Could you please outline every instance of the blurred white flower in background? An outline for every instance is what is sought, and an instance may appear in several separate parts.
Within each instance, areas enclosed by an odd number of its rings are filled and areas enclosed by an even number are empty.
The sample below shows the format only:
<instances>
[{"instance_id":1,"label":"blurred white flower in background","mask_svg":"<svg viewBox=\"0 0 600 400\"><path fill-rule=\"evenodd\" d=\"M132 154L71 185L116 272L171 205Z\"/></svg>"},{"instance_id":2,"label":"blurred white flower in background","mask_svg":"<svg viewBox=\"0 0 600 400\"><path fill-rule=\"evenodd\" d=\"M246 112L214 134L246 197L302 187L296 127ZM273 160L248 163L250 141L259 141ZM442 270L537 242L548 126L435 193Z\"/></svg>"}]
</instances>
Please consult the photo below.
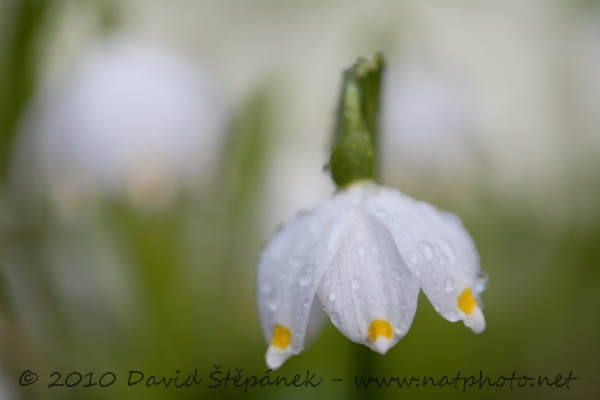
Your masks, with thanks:
<instances>
[{"instance_id":1,"label":"blurred white flower in background","mask_svg":"<svg viewBox=\"0 0 600 400\"><path fill-rule=\"evenodd\" d=\"M205 73L186 60L158 47L124 39L113 39L91 50L57 90L44 93L28 115L24 125L28 137L21 145L20 156L15 169L17 174L27 174L23 163L34 162L29 177L23 176L21 180L31 183L31 179L38 179L33 184L49 192L54 204L62 211L71 213L90 202L94 203L100 199L124 197L137 207L148 209L159 209L169 204L179 191L194 191L209 184L216 169L225 123L225 111L224 96L218 92L216 83Z\"/></svg>"},{"instance_id":2,"label":"blurred white flower in background","mask_svg":"<svg viewBox=\"0 0 600 400\"><path fill-rule=\"evenodd\" d=\"M383 102L382 126L385 133L381 150L386 161L385 168L389 174L405 181L409 180L422 185L424 177L430 185L454 186L469 180L476 169L477 153L477 140L473 130L476 117L471 97L464 82L460 82L459 76L442 63L424 62L415 57L409 57L404 63L390 62Z\"/></svg>"},{"instance_id":3,"label":"blurred white flower in background","mask_svg":"<svg viewBox=\"0 0 600 400\"><path fill-rule=\"evenodd\" d=\"M574 122L579 129L580 135L583 140L583 147L576 150L591 151L590 159L597 159L594 154L598 147L600 139L600 114L597 107L600 103L600 77L598 73L600 69L600 13L593 13L578 21L578 25L573 30L569 48L570 52L566 55L574 63L570 78L572 85L571 101L575 100L571 106L570 111L574 113Z\"/></svg>"}]
</instances>

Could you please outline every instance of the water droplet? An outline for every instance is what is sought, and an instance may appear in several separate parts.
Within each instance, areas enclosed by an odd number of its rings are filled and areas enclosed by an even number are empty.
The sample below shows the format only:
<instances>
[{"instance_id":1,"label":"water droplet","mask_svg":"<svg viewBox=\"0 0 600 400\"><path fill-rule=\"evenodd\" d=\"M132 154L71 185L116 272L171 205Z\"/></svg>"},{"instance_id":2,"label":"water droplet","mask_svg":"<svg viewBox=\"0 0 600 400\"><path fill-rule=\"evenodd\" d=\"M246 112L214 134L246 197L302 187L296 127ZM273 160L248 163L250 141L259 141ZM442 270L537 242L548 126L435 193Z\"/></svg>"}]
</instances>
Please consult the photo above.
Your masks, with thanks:
<instances>
[{"instance_id":1,"label":"water droplet","mask_svg":"<svg viewBox=\"0 0 600 400\"><path fill-rule=\"evenodd\" d=\"M474 288L476 292L480 293L484 291L487 287L489 283L489 278L487 274L485 272L481 272L478 277L476 281L475 286Z\"/></svg>"},{"instance_id":2,"label":"water droplet","mask_svg":"<svg viewBox=\"0 0 600 400\"><path fill-rule=\"evenodd\" d=\"M383 219L387 219L388 217L388 213L384 210L379 210L376 214L378 218Z\"/></svg>"},{"instance_id":3,"label":"water droplet","mask_svg":"<svg viewBox=\"0 0 600 400\"><path fill-rule=\"evenodd\" d=\"M323 286L328 287L331 283L331 274L328 270L325 275L323 279L322 284Z\"/></svg>"},{"instance_id":4,"label":"water droplet","mask_svg":"<svg viewBox=\"0 0 600 400\"><path fill-rule=\"evenodd\" d=\"M414 298L411 302L411 305L414 306L417 304L417 300L415 299Z\"/></svg>"},{"instance_id":5,"label":"water droplet","mask_svg":"<svg viewBox=\"0 0 600 400\"><path fill-rule=\"evenodd\" d=\"M330 317L331 320L334 326L339 327L341 324L341 319L340 315L336 312L331 312Z\"/></svg>"},{"instance_id":6,"label":"water droplet","mask_svg":"<svg viewBox=\"0 0 600 400\"><path fill-rule=\"evenodd\" d=\"M421 272L420 268L416 268L414 272L417 277L419 276Z\"/></svg>"},{"instance_id":7,"label":"water droplet","mask_svg":"<svg viewBox=\"0 0 600 400\"><path fill-rule=\"evenodd\" d=\"M270 310L273 311L277 308L278 302L276 298L269 298L267 301L267 305Z\"/></svg>"},{"instance_id":8,"label":"water droplet","mask_svg":"<svg viewBox=\"0 0 600 400\"><path fill-rule=\"evenodd\" d=\"M401 224L397 221L393 221L390 228L392 232L396 232L397 233L401 231L402 229L402 228Z\"/></svg>"},{"instance_id":9,"label":"water droplet","mask_svg":"<svg viewBox=\"0 0 600 400\"><path fill-rule=\"evenodd\" d=\"M440 312L441 308L440 304L436 302L437 303L433 303L433 305L434 309L438 312Z\"/></svg>"},{"instance_id":10,"label":"water droplet","mask_svg":"<svg viewBox=\"0 0 600 400\"><path fill-rule=\"evenodd\" d=\"M364 238L364 232L362 231L357 231L355 235L357 239L361 240L362 239Z\"/></svg>"},{"instance_id":11,"label":"water droplet","mask_svg":"<svg viewBox=\"0 0 600 400\"><path fill-rule=\"evenodd\" d=\"M440 266L445 266L446 262L446 258L442 255L440 255L439 262Z\"/></svg>"},{"instance_id":12,"label":"water droplet","mask_svg":"<svg viewBox=\"0 0 600 400\"><path fill-rule=\"evenodd\" d=\"M438 275L438 274L437 270L433 269L432 269L431 273L432 277L436 278Z\"/></svg>"},{"instance_id":13,"label":"water droplet","mask_svg":"<svg viewBox=\"0 0 600 400\"><path fill-rule=\"evenodd\" d=\"M359 255L363 256L365 253L365 249L361 246L359 247L358 247L357 251Z\"/></svg>"},{"instance_id":14,"label":"water droplet","mask_svg":"<svg viewBox=\"0 0 600 400\"><path fill-rule=\"evenodd\" d=\"M373 255L377 255L379 252L379 248L377 244L376 243L372 243L370 246L370 250Z\"/></svg>"},{"instance_id":15,"label":"water droplet","mask_svg":"<svg viewBox=\"0 0 600 400\"><path fill-rule=\"evenodd\" d=\"M266 294L268 294L269 293L271 289L269 285L267 284L263 284L265 285L261 285L261 293Z\"/></svg>"},{"instance_id":16,"label":"water droplet","mask_svg":"<svg viewBox=\"0 0 600 400\"><path fill-rule=\"evenodd\" d=\"M337 296L337 293L335 292L331 292L329 295L329 300L333 301L336 300Z\"/></svg>"},{"instance_id":17,"label":"water droplet","mask_svg":"<svg viewBox=\"0 0 600 400\"><path fill-rule=\"evenodd\" d=\"M397 335L404 335L404 331L403 330L399 328L395 328L394 331Z\"/></svg>"},{"instance_id":18,"label":"water droplet","mask_svg":"<svg viewBox=\"0 0 600 400\"><path fill-rule=\"evenodd\" d=\"M352 287L355 291L356 290L360 288L360 283L357 279L353 279L352 282Z\"/></svg>"},{"instance_id":19,"label":"water droplet","mask_svg":"<svg viewBox=\"0 0 600 400\"><path fill-rule=\"evenodd\" d=\"M411 251L409 254L409 260L412 264L416 264L418 261L418 255L415 251Z\"/></svg>"},{"instance_id":20,"label":"water droplet","mask_svg":"<svg viewBox=\"0 0 600 400\"><path fill-rule=\"evenodd\" d=\"M296 254L295 254L290 257L290 262L295 266L300 266L302 262L302 259L300 255Z\"/></svg>"},{"instance_id":21,"label":"water droplet","mask_svg":"<svg viewBox=\"0 0 600 400\"><path fill-rule=\"evenodd\" d=\"M393 270L395 271L392 271L392 276L395 280L400 281L402 281L402 274L397 271Z\"/></svg>"},{"instance_id":22,"label":"water droplet","mask_svg":"<svg viewBox=\"0 0 600 400\"><path fill-rule=\"evenodd\" d=\"M310 266L306 266L300 271L299 278L299 283L301 286L305 286L311 283L311 282L313 278L313 272L311 267Z\"/></svg>"},{"instance_id":23,"label":"water droplet","mask_svg":"<svg viewBox=\"0 0 600 400\"><path fill-rule=\"evenodd\" d=\"M441 287L440 286L440 285L436 283L435 286L435 290L438 291L439 291Z\"/></svg>"},{"instance_id":24,"label":"water droplet","mask_svg":"<svg viewBox=\"0 0 600 400\"><path fill-rule=\"evenodd\" d=\"M444 285L445 287L445 291L449 293L450 292L454 289L455 285L455 281L451 276L447 276L445 279Z\"/></svg>"},{"instance_id":25,"label":"water droplet","mask_svg":"<svg viewBox=\"0 0 600 400\"><path fill-rule=\"evenodd\" d=\"M424 257L427 261L432 261L434 258L434 249L432 244L426 241L421 241L423 242L419 242L419 248Z\"/></svg>"}]
</instances>

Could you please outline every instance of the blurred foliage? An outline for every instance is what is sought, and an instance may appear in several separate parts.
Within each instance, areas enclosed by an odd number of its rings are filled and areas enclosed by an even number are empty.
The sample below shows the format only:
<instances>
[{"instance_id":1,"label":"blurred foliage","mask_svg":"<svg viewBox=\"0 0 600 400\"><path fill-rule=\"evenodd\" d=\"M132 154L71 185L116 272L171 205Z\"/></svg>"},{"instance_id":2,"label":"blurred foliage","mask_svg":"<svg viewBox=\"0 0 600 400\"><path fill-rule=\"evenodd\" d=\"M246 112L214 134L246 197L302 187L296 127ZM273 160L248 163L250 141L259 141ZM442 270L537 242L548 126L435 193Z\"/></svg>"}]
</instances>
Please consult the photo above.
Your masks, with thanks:
<instances>
[{"instance_id":1,"label":"blurred foliage","mask_svg":"<svg viewBox=\"0 0 600 400\"><path fill-rule=\"evenodd\" d=\"M2 31L1 36L4 42L0 48L4 54L0 54L0 104L0 180L5 181L8 167L8 160L11 147L11 139L16 129L20 114L35 86L36 76L36 47L40 38L40 32L44 26L45 18L53 2L41 0L20 0L4 4L6 13L3 17Z\"/></svg>"}]
</instances>

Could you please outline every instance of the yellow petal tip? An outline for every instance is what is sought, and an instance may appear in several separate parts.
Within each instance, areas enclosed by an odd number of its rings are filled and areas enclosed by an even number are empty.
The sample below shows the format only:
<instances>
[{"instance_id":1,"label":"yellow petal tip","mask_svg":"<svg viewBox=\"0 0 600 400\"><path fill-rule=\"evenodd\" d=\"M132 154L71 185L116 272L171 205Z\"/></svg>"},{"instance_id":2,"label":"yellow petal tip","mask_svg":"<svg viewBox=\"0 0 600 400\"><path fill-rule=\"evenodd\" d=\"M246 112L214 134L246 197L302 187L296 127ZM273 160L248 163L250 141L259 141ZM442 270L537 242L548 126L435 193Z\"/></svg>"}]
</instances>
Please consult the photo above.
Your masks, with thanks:
<instances>
[{"instance_id":1,"label":"yellow petal tip","mask_svg":"<svg viewBox=\"0 0 600 400\"><path fill-rule=\"evenodd\" d=\"M457 303L458 301L458 306L465 314L470 315L475 307L476 307L476 303L472 295L470 288L466 288L461 294L458 298Z\"/></svg>"},{"instance_id":2,"label":"yellow petal tip","mask_svg":"<svg viewBox=\"0 0 600 400\"><path fill-rule=\"evenodd\" d=\"M271 343L271 345L277 348L282 349L287 348L291 340L291 333L289 329L284 326L277 324L273 325L273 333Z\"/></svg>"},{"instance_id":3,"label":"yellow petal tip","mask_svg":"<svg viewBox=\"0 0 600 400\"><path fill-rule=\"evenodd\" d=\"M392 329L390 325L387 321L378 319L373 321L370 326L368 330L368 337L371 342L375 342L378 337L382 336L387 339L390 339L392 336Z\"/></svg>"},{"instance_id":4,"label":"yellow petal tip","mask_svg":"<svg viewBox=\"0 0 600 400\"><path fill-rule=\"evenodd\" d=\"M368 330L367 336L371 343L371 349L381 354L385 354L392 344L391 337L392 339L392 327L387 321L378 319L373 321L370 326Z\"/></svg>"}]
</instances>

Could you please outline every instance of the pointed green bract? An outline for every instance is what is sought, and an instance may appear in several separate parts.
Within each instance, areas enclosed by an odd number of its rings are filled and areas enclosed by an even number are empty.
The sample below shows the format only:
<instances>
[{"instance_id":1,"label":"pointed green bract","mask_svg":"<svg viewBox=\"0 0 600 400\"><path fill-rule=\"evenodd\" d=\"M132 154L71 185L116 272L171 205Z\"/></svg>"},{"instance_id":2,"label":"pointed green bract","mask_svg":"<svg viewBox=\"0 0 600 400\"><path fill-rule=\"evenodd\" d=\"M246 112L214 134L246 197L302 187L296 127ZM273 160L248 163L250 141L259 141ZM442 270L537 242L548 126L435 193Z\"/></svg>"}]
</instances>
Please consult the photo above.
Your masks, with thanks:
<instances>
[{"instance_id":1,"label":"pointed green bract","mask_svg":"<svg viewBox=\"0 0 600 400\"><path fill-rule=\"evenodd\" d=\"M381 78L384 68L383 57L381 53L375 53L368 58L359 58L355 64L344 72L343 81L340 92L333 143L331 151L330 168L332 177L338 188L346 186L355 181L373 179L375 167L377 137L378 133L378 118Z\"/></svg>"}]
</instances>

